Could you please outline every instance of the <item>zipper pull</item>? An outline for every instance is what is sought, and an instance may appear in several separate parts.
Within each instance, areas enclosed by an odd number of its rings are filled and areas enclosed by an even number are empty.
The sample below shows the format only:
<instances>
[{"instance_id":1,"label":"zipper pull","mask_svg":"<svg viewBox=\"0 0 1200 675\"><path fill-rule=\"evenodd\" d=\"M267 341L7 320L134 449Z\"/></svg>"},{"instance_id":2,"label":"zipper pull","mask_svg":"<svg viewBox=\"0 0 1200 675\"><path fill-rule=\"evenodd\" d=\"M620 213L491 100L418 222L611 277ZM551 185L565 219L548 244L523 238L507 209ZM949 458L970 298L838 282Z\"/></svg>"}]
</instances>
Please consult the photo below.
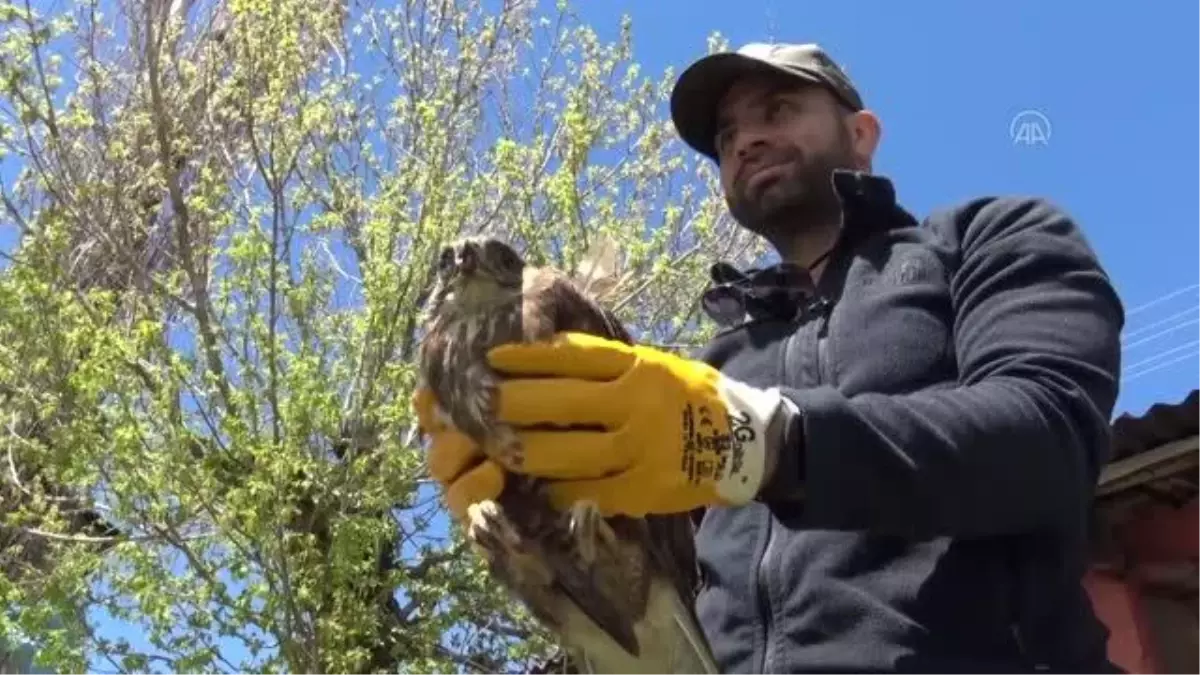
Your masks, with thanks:
<instances>
[{"instance_id":1,"label":"zipper pull","mask_svg":"<svg viewBox=\"0 0 1200 675\"><path fill-rule=\"evenodd\" d=\"M805 310L805 314L809 316L818 315L825 317L829 315L833 303L824 296L819 296L810 301Z\"/></svg>"}]
</instances>

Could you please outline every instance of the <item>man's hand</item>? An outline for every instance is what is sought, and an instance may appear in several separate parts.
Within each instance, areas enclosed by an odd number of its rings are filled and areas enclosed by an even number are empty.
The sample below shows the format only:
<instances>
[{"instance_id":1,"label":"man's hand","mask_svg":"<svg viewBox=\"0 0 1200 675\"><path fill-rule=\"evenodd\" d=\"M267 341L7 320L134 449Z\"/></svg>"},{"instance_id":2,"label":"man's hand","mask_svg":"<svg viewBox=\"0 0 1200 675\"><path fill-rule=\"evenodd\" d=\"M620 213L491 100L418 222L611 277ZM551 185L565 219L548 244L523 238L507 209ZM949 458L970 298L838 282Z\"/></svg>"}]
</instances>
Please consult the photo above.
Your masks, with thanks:
<instances>
[{"instance_id":1,"label":"man's hand","mask_svg":"<svg viewBox=\"0 0 1200 675\"><path fill-rule=\"evenodd\" d=\"M413 406L416 412L420 428L431 439L427 459L431 476L441 484L446 505L456 518L463 521L469 505L498 498L505 482L503 471L498 463L485 458L478 446L468 437L451 426L434 411L434 399L429 389L420 389L413 395Z\"/></svg>"},{"instance_id":2,"label":"man's hand","mask_svg":"<svg viewBox=\"0 0 1200 675\"><path fill-rule=\"evenodd\" d=\"M605 514L677 513L708 505L745 503L753 499L765 481L772 461L768 427L782 404L778 391L757 389L729 379L709 365L646 347L635 347L585 334L563 333L550 342L499 346L488 353L491 365L506 376L500 387L498 419L516 428L524 449L521 464L508 469L553 480L549 494L557 507L564 508L581 499L593 500Z\"/></svg>"}]
</instances>

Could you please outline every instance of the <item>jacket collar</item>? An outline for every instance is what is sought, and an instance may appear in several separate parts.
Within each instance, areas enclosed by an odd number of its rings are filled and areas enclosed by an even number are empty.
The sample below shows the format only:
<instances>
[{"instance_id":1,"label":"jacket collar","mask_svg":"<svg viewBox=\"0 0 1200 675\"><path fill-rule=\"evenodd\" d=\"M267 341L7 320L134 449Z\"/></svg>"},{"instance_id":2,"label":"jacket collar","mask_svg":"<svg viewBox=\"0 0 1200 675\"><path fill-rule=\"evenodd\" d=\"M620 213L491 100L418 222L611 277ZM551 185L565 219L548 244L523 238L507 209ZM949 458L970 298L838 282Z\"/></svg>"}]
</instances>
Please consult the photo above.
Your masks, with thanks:
<instances>
[{"instance_id":1,"label":"jacket collar","mask_svg":"<svg viewBox=\"0 0 1200 675\"><path fill-rule=\"evenodd\" d=\"M895 188L891 180L883 176L859 171L838 169L833 172L832 181L843 210L843 237L855 237L884 230L917 226L917 220L897 203Z\"/></svg>"},{"instance_id":2,"label":"jacket collar","mask_svg":"<svg viewBox=\"0 0 1200 675\"><path fill-rule=\"evenodd\" d=\"M764 268L751 268L743 271L726 262L718 262L710 268L711 285L702 296L703 311L721 326L732 326L747 320L762 319L791 320L801 310L809 305L816 289L808 269L784 261ZM843 227L838 247L880 231L917 225L916 219L897 204L894 186L888 178L859 171L838 169L833 172L832 180L835 191L841 203Z\"/></svg>"}]
</instances>

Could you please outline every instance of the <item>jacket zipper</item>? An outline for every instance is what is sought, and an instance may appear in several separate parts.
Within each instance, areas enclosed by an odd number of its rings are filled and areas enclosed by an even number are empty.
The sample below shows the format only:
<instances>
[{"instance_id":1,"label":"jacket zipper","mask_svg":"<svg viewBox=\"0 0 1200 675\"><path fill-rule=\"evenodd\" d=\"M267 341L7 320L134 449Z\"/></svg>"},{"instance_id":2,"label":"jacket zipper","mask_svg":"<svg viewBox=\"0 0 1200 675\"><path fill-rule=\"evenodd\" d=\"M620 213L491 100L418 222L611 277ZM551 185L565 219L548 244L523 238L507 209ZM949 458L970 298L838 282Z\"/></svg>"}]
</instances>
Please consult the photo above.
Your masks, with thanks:
<instances>
[{"instance_id":1,"label":"jacket zipper","mask_svg":"<svg viewBox=\"0 0 1200 675\"><path fill-rule=\"evenodd\" d=\"M816 363L815 374L817 379L816 386L827 384L826 369L827 361L826 357L828 324L832 304L827 298L820 296L810 304L808 311L815 315L818 322L817 327L817 347L815 359Z\"/></svg>"},{"instance_id":2,"label":"jacket zipper","mask_svg":"<svg viewBox=\"0 0 1200 675\"><path fill-rule=\"evenodd\" d=\"M767 541L757 567L756 585L758 594L760 615L763 628L763 652L759 672L763 673L772 672L768 669L772 644L773 624L773 611L768 578L776 531L769 511L766 515ZM825 335L827 321L831 304L826 297L817 297L806 306L800 317L800 330L813 330L809 323L815 318L818 323L815 327L816 337L815 364L814 373L817 385L824 383L822 353L825 347ZM798 330L792 332L785 342L783 359L784 377L791 372L794 360L793 350Z\"/></svg>"},{"instance_id":3,"label":"jacket zipper","mask_svg":"<svg viewBox=\"0 0 1200 675\"><path fill-rule=\"evenodd\" d=\"M769 569L768 565L775 538L775 529L769 511L766 515L767 542L759 562L757 572L757 584L759 599L760 616L763 627L763 652L760 667L757 672L764 673L772 672L767 669L771 647L771 638L773 631L773 611L767 577Z\"/></svg>"},{"instance_id":4,"label":"jacket zipper","mask_svg":"<svg viewBox=\"0 0 1200 675\"><path fill-rule=\"evenodd\" d=\"M767 534L767 541L757 566L755 580L759 602L758 604L762 630L763 651L758 672L766 674L771 648L771 638L773 630L773 611L768 580L769 564L775 538L775 530L769 510L765 515ZM793 330L788 336L784 343L781 384L792 369L794 345L797 331Z\"/></svg>"}]
</instances>

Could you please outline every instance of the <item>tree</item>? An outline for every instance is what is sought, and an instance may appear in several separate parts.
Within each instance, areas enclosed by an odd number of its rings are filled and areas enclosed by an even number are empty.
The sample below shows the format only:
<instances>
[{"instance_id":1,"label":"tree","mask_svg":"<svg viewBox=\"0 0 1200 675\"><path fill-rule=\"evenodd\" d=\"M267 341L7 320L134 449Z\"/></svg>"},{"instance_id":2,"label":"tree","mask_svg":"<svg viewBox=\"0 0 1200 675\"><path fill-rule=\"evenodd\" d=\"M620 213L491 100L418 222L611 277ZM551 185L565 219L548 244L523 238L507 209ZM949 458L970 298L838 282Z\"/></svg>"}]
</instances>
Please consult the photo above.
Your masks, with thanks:
<instances>
[{"instance_id":1,"label":"tree","mask_svg":"<svg viewBox=\"0 0 1200 675\"><path fill-rule=\"evenodd\" d=\"M550 652L552 640L492 582L447 517L425 472L411 408L419 309L429 289L435 252L452 237L485 230L510 239L534 261L578 271L588 250L620 251L620 269L606 296L639 339L683 350L705 337L695 299L715 258L745 261L761 253L757 242L730 225L710 171L674 140L663 104L672 77L644 75L633 57L629 20L607 41L562 3L547 9L525 0L407 0L391 8L313 0L84 0L56 15L40 15L28 1L0 4L0 172L5 226L20 232L0 277L0 441L3 638L37 645L40 663L69 670L394 672L522 669Z\"/></svg>"}]
</instances>

